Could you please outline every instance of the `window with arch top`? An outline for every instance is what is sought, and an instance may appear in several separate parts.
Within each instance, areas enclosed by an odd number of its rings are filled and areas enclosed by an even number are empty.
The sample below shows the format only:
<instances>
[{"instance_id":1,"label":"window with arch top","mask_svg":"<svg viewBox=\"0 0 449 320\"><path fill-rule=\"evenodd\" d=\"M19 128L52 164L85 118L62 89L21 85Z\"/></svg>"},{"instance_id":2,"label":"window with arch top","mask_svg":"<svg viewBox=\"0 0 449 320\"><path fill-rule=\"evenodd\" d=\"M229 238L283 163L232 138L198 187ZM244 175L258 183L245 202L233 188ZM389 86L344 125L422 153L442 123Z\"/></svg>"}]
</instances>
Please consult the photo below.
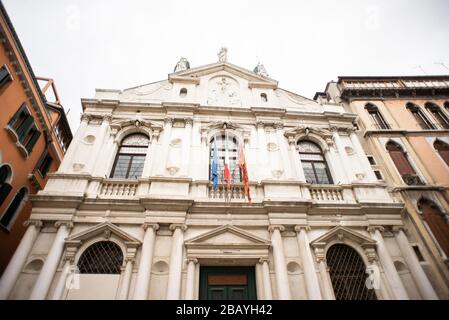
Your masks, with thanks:
<instances>
[{"instance_id":1,"label":"window with arch top","mask_svg":"<svg viewBox=\"0 0 449 320\"><path fill-rule=\"evenodd\" d=\"M225 134L219 134L211 138L210 143L210 152L209 171L209 175L211 174L210 170L212 162L214 155L214 144L217 148L218 166L219 183L224 183L224 179L223 175L225 158L225 145L226 139L227 141L227 147L230 164L231 183L240 183L242 180L242 176L240 168L238 164L238 150L239 146L238 141L236 137L232 135L227 134L227 139ZM211 175L208 179L212 179Z\"/></svg>"},{"instance_id":2,"label":"window with arch top","mask_svg":"<svg viewBox=\"0 0 449 320\"><path fill-rule=\"evenodd\" d=\"M437 139L434 143L434 147L446 164L449 166L449 144Z\"/></svg>"},{"instance_id":3,"label":"window with arch top","mask_svg":"<svg viewBox=\"0 0 449 320\"><path fill-rule=\"evenodd\" d=\"M316 143L306 140L302 140L297 143L297 150L299 153L306 180L308 183L317 184L333 184L332 179L323 153L320 147Z\"/></svg>"},{"instance_id":4,"label":"window with arch top","mask_svg":"<svg viewBox=\"0 0 449 320\"><path fill-rule=\"evenodd\" d=\"M449 120L447 117L440 108L439 106L433 103L429 102L425 104L425 108L431 113L433 117L441 128L445 129L449 129Z\"/></svg>"},{"instance_id":5,"label":"window with arch top","mask_svg":"<svg viewBox=\"0 0 449 320\"><path fill-rule=\"evenodd\" d=\"M428 199L422 198L418 203L418 208L422 213L424 219L427 224L432 232L436 240L447 257L449 257L449 225L447 219L449 218L444 215L436 204Z\"/></svg>"},{"instance_id":6,"label":"window with arch top","mask_svg":"<svg viewBox=\"0 0 449 320\"><path fill-rule=\"evenodd\" d=\"M261 93L260 95L262 102L267 102L268 101L267 94L265 93Z\"/></svg>"},{"instance_id":7,"label":"window with arch top","mask_svg":"<svg viewBox=\"0 0 449 320\"><path fill-rule=\"evenodd\" d=\"M27 187L22 187L16 194L6 210L2 216L0 220L0 224L6 228L10 228L15 218L21 209L25 201L27 201L28 191Z\"/></svg>"},{"instance_id":8,"label":"window with arch top","mask_svg":"<svg viewBox=\"0 0 449 320\"><path fill-rule=\"evenodd\" d=\"M374 127L377 129L389 129L391 128L389 124L387 123L382 115L379 110L378 107L370 103L368 103L365 107L372 120L374 123Z\"/></svg>"},{"instance_id":9,"label":"window with arch top","mask_svg":"<svg viewBox=\"0 0 449 320\"><path fill-rule=\"evenodd\" d=\"M0 167L0 206L1 206L8 196L12 188L11 184L10 183L12 172L10 165L5 164Z\"/></svg>"},{"instance_id":10,"label":"window with arch top","mask_svg":"<svg viewBox=\"0 0 449 320\"><path fill-rule=\"evenodd\" d=\"M407 155L403 149L397 142L389 141L386 145L386 149L387 149L391 158L402 178L407 185L422 185L424 184L416 173L416 172L409 160Z\"/></svg>"},{"instance_id":11,"label":"window with arch top","mask_svg":"<svg viewBox=\"0 0 449 320\"><path fill-rule=\"evenodd\" d=\"M148 148L149 142L148 136L142 133L135 133L127 136L123 139L120 145L114 164L110 177L120 179L136 179L141 177Z\"/></svg>"},{"instance_id":12,"label":"window with arch top","mask_svg":"<svg viewBox=\"0 0 449 320\"><path fill-rule=\"evenodd\" d=\"M120 274L120 269L123 263L123 253L120 247L115 243L111 241L99 241L88 247L82 254L77 265L81 274Z\"/></svg>"},{"instance_id":13,"label":"window with arch top","mask_svg":"<svg viewBox=\"0 0 449 320\"><path fill-rule=\"evenodd\" d=\"M435 125L431 123L422 111L419 106L416 105L412 103L408 103L407 102L406 107L412 114L419 126L423 129L435 129Z\"/></svg>"}]
</instances>

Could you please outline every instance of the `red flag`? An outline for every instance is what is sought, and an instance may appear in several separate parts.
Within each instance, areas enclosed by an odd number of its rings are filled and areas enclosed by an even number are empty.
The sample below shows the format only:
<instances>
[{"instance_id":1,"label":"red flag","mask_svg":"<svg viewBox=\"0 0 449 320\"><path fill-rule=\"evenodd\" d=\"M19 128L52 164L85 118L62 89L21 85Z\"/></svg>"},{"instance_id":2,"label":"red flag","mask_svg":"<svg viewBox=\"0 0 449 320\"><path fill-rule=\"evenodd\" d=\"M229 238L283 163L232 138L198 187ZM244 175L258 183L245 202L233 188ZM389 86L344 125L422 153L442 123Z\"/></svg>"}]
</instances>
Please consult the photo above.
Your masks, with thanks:
<instances>
[{"instance_id":1,"label":"red flag","mask_svg":"<svg viewBox=\"0 0 449 320\"><path fill-rule=\"evenodd\" d=\"M249 180L248 175L245 158L242 144L240 144L239 147L239 166L242 173L243 187L245 196L247 196L249 202L251 205L251 200L249 184Z\"/></svg>"}]
</instances>

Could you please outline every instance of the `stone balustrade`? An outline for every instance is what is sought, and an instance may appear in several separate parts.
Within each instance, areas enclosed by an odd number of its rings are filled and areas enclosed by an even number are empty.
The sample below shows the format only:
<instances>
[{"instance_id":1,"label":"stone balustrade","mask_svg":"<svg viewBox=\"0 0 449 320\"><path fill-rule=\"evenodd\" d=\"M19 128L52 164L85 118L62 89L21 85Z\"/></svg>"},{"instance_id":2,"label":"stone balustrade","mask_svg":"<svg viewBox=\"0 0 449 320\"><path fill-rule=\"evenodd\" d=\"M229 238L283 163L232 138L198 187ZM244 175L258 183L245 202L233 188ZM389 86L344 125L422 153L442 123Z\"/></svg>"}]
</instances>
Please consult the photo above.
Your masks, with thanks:
<instances>
[{"instance_id":1,"label":"stone balustrade","mask_svg":"<svg viewBox=\"0 0 449 320\"><path fill-rule=\"evenodd\" d=\"M310 189L310 193L313 200L318 201L330 201L334 202L339 201L343 201L345 200L343 194L343 189L342 187L329 185L330 186L311 186Z\"/></svg>"},{"instance_id":2,"label":"stone balustrade","mask_svg":"<svg viewBox=\"0 0 449 320\"><path fill-rule=\"evenodd\" d=\"M99 195L104 196L135 196L137 189L138 185L138 181L134 180L115 180L109 179L111 180L106 180L101 183Z\"/></svg>"}]
</instances>

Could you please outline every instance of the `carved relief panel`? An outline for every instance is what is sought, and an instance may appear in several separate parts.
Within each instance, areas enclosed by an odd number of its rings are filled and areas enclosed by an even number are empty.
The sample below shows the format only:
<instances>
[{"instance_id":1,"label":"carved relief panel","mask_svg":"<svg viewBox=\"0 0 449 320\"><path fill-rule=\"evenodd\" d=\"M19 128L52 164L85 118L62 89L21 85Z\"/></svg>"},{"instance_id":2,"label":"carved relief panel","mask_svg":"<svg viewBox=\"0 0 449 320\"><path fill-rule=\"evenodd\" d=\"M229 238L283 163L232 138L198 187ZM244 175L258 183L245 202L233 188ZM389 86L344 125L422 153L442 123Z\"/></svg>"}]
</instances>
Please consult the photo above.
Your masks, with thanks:
<instances>
[{"instance_id":1,"label":"carved relief panel","mask_svg":"<svg viewBox=\"0 0 449 320\"><path fill-rule=\"evenodd\" d=\"M227 76L221 75L223 76L217 76L210 79L208 84L208 88L207 105L221 105L226 106L241 105L241 96L240 87L237 81Z\"/></svg>"}]
</instances>

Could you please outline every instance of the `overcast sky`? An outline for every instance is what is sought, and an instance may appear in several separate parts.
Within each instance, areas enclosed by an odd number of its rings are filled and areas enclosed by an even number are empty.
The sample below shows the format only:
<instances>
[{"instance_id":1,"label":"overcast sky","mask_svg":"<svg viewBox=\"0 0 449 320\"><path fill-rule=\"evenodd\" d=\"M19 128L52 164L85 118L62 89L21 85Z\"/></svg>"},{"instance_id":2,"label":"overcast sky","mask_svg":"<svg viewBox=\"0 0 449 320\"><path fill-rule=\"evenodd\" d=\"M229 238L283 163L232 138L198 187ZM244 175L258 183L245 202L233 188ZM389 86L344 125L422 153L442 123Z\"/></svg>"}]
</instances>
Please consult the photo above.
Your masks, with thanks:
<instances>
[{"instance_id":1,"label":"overcast sky","mask_svg":"<svg viewBox=\"0 0 449 320\"><path fill-rule=\"evenodd\" d=\"M182 55L189 60L191 68L217 61L217 53L222 45L228 47L228 62L252 70L259 60L264 64L271 78L278 80L280 87L312 98L316 91L323 91L326 83L342 75L402 75L449 74L449 70L436 63L444 63L449 69L449 1L423 1L401 0L377 1L272 1L220 0L168 1L30 0L3 0L36 75L54 78L63 104L74 132L78 126L81 109L80 99L93 97L95 88L123 89L165 79Z\"/></svg>"}]
</instances>

